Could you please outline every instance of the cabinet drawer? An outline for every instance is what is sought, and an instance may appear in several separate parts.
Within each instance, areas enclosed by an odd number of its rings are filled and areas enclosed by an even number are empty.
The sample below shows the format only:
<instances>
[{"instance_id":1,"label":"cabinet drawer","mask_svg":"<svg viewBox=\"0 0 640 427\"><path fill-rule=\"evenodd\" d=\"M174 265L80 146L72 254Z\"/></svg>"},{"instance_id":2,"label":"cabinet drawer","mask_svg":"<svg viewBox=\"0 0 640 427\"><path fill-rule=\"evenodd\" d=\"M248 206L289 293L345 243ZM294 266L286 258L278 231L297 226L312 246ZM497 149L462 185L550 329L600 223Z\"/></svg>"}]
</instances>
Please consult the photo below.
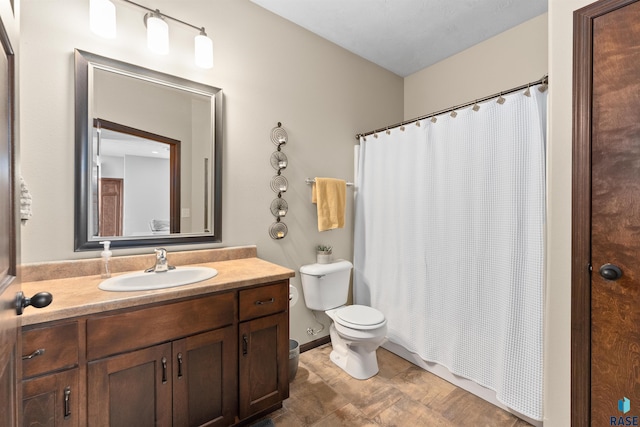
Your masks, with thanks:
<instances>
[{"instance_id":1,"label":"cabinet drawer","mask_svg":"<svg viewBox=\"0 0 640 427\"><path fill-rule=\"evenodd\" d=\"M235 293L228 292L170 304L146 308L142 308L131 311L109 315L89 318L87 322L87 355L89 361L126 351L142 348L225 326L233 323L235 315Z\"/></svg>"},{"instance_id":2,"label":"cabinet drawer","mask_svg":"<svg viewBox=\"0 0 640 427\"><path fill-rule=\"evenodd\" d=\"M285 281L270 285L239 291L239 320L243 321L275 313L285 311L288 306L288 282Z\"/></svg>"},{"instance_id":3,"label":"cabinet drawer","mask_svg":"<svg viewBox=\"0 0 640 427\"><path fill-rule=\"evenodd\" d=\"M75 366L78 364L79 343L78 345L78 326L77 322L63 324L23 331L23 342L22 347L23 355L22 368L23 378L31 377L45 373Z\"/></svg>"}]
</instances>

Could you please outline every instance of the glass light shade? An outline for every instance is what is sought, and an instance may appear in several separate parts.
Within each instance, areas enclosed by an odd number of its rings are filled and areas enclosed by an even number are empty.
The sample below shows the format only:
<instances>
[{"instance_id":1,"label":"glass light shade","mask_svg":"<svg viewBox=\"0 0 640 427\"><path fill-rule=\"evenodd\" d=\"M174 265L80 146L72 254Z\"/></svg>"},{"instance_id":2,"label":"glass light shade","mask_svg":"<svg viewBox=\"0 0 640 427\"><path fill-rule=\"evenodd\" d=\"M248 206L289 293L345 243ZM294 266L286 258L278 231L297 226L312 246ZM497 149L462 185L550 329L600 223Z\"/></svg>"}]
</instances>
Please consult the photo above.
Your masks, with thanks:
<instances>
[{"instance_id":1,"label":"glass light shade","mask_svg":"<svg viewBox=\"0 0 640 427\"><path fill-rule=\"evenodd\" d=\"M92 32L106 38L116 38L116 9L114 4L109 0L90 0L90 27Z\"/></svg>"},{"instance_id":2,"label":"glass light shade","mask_svg":"<svg viewBox=\"0 0 640 427\"><path fill-rule=\"evenodd\" d=\"M213 46L212 41L203 31L195 37L195 62L198 67L208 69L213 67Z\"/></svg>"},{"instance_id":3,"label":"glass light shade","mask_svg":"<svg viewBox=\"0 0 640 427\"><path fill-rule=\"evenodd\" d=\"M147 46L152 51L159 54L168 54L169 50L169 43L168 24L160 17L153 15L149 15L146 20L147 30Z\"/></svg>"}]
</instances>

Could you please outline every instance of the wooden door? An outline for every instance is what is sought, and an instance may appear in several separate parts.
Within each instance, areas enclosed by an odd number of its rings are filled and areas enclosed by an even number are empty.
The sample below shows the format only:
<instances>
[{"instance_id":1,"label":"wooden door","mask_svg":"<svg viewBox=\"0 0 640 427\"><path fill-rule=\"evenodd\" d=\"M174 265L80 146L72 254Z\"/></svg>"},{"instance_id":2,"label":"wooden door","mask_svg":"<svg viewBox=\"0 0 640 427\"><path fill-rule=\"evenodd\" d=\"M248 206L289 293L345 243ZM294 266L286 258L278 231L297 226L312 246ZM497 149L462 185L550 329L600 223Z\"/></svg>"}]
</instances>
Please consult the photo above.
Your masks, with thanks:
<instances>
[{"instance_id":1,"label":"wooden door","mask_svg":"<svg viewBox=\"0 0 640 427\"><path fill-rule=\"evenodd\" d=\"M574 193L572 353L572 426L630 425L619 423L640 415L640 1L609 0L597 2L575 13L574 148Z\"/></svg>"},{"instance_id":2,"label":"wooden door","mask_svg":"<svg viewBox=\"0 0 640 427\"><path fill-rule=\"evenodd\" d=\"M123 220L123 180L115 178L100 178L100 186L99 225L99 236L103 237L118 236L122 236Z\"/></svg>"},{"instance_id":3,"label":"wooden door","mask_svg":"<svg viewBox=\"0 0 640 427\"><path fill-rule=\"evenodd\" d=\"M124 426L151 427L172 426L172 407L171 344L164 344L89 363L87 376L88 406L87 410L89 426L102 426L119 427Z\"/></svg>"},{"instance_id":4,"label":"wooden door","mask_svg":"<svg viewBox=\"0 0 640 427\"><path fill-rule=\"evenodd\" d=\"M288 397L288 311L241 323L239 327L240 342L239 347L239 405L240 419L243 419L277 404Z\"/></svg>"},{"instance_id":5,"label":"wooden door","mask_svg":"<svg viewBox=\"0 0 640 427\"><path fill-rule=\"evenodd\" d=\"M237 399L237 370L236 335L234 326L228 327L182 339L173 343L173 378L174 400L173 427L218 426L222 427L233 424L236 415Z\"/></svg>"},{"instance_id":6,"label":"wooden door","mask_svg":"<svg viewBox=\"0 0 640 427\"><path fill-rule=\"evenodd\" d=\"M21 289L16 277L16 245L15 186L13 125L14 103L13 97L14 67L14 57L3 22L0 18L0 43L2 47L0 57L0 426L17 426L19 410L18 385L18 377L20 347L18 338L19 324L15 308L15 295Z\"/></svg>"}]
</instances>

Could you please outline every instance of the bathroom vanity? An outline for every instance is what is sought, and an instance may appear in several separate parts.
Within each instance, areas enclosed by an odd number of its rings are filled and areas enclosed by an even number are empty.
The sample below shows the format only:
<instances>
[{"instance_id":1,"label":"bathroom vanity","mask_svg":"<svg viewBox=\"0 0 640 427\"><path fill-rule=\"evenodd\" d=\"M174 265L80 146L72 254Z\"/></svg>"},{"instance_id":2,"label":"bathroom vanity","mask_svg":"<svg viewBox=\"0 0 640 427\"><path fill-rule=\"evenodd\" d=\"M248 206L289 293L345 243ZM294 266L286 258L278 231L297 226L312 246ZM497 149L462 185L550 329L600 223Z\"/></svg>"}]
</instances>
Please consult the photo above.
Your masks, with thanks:
<instances>
[{"instance_id":1,"label":"bathroom vanity","mask_svg":"<svg viewBox=\"0 0 640 427\"><path fill-rule=\"evenodd\" d=\"M293 271L254 257L196 264L218 269L217 277L199 283L154 291L106 292L98 289L100 276L75 277L23 283L23 290L28 294L44 290L53 293L53 303L47 308L26 312L22 319L24 425L89 426L121 426L132 425L185 426L189 425L226 426L245 423L280 407L289 394L288 363L289 316L288 309L289 278L295 275Z\"/></svg>"}]
</instances>

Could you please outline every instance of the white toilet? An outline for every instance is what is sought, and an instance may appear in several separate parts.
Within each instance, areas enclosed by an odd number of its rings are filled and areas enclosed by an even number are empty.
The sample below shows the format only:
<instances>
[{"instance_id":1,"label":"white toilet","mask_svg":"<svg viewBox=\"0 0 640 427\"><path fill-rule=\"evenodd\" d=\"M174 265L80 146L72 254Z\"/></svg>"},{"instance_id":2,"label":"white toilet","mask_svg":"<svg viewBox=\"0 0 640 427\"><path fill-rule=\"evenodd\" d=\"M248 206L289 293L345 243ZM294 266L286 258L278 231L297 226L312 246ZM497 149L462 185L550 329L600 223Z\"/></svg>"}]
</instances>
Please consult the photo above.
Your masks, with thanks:
<instances>
[{"instance_id":1,"label":"white toilet","mask_svg":"<svg viewBox=\"0 0 640 427\"><path fill-rule=\"evenodd\" d=\"M300 270L305 303L310 310L324 311L333 321L330 327L330 336L333 349L330 355L332 361L355 379L367 379L377 374L378 368L376 353L377 348L384 342L387 330L386 321L383 313L371 307L360 305L344 306L347 302L352 265L349 261L340 260L327 264L313 264L302 266Z\"/></svg>"}]
</instances>

